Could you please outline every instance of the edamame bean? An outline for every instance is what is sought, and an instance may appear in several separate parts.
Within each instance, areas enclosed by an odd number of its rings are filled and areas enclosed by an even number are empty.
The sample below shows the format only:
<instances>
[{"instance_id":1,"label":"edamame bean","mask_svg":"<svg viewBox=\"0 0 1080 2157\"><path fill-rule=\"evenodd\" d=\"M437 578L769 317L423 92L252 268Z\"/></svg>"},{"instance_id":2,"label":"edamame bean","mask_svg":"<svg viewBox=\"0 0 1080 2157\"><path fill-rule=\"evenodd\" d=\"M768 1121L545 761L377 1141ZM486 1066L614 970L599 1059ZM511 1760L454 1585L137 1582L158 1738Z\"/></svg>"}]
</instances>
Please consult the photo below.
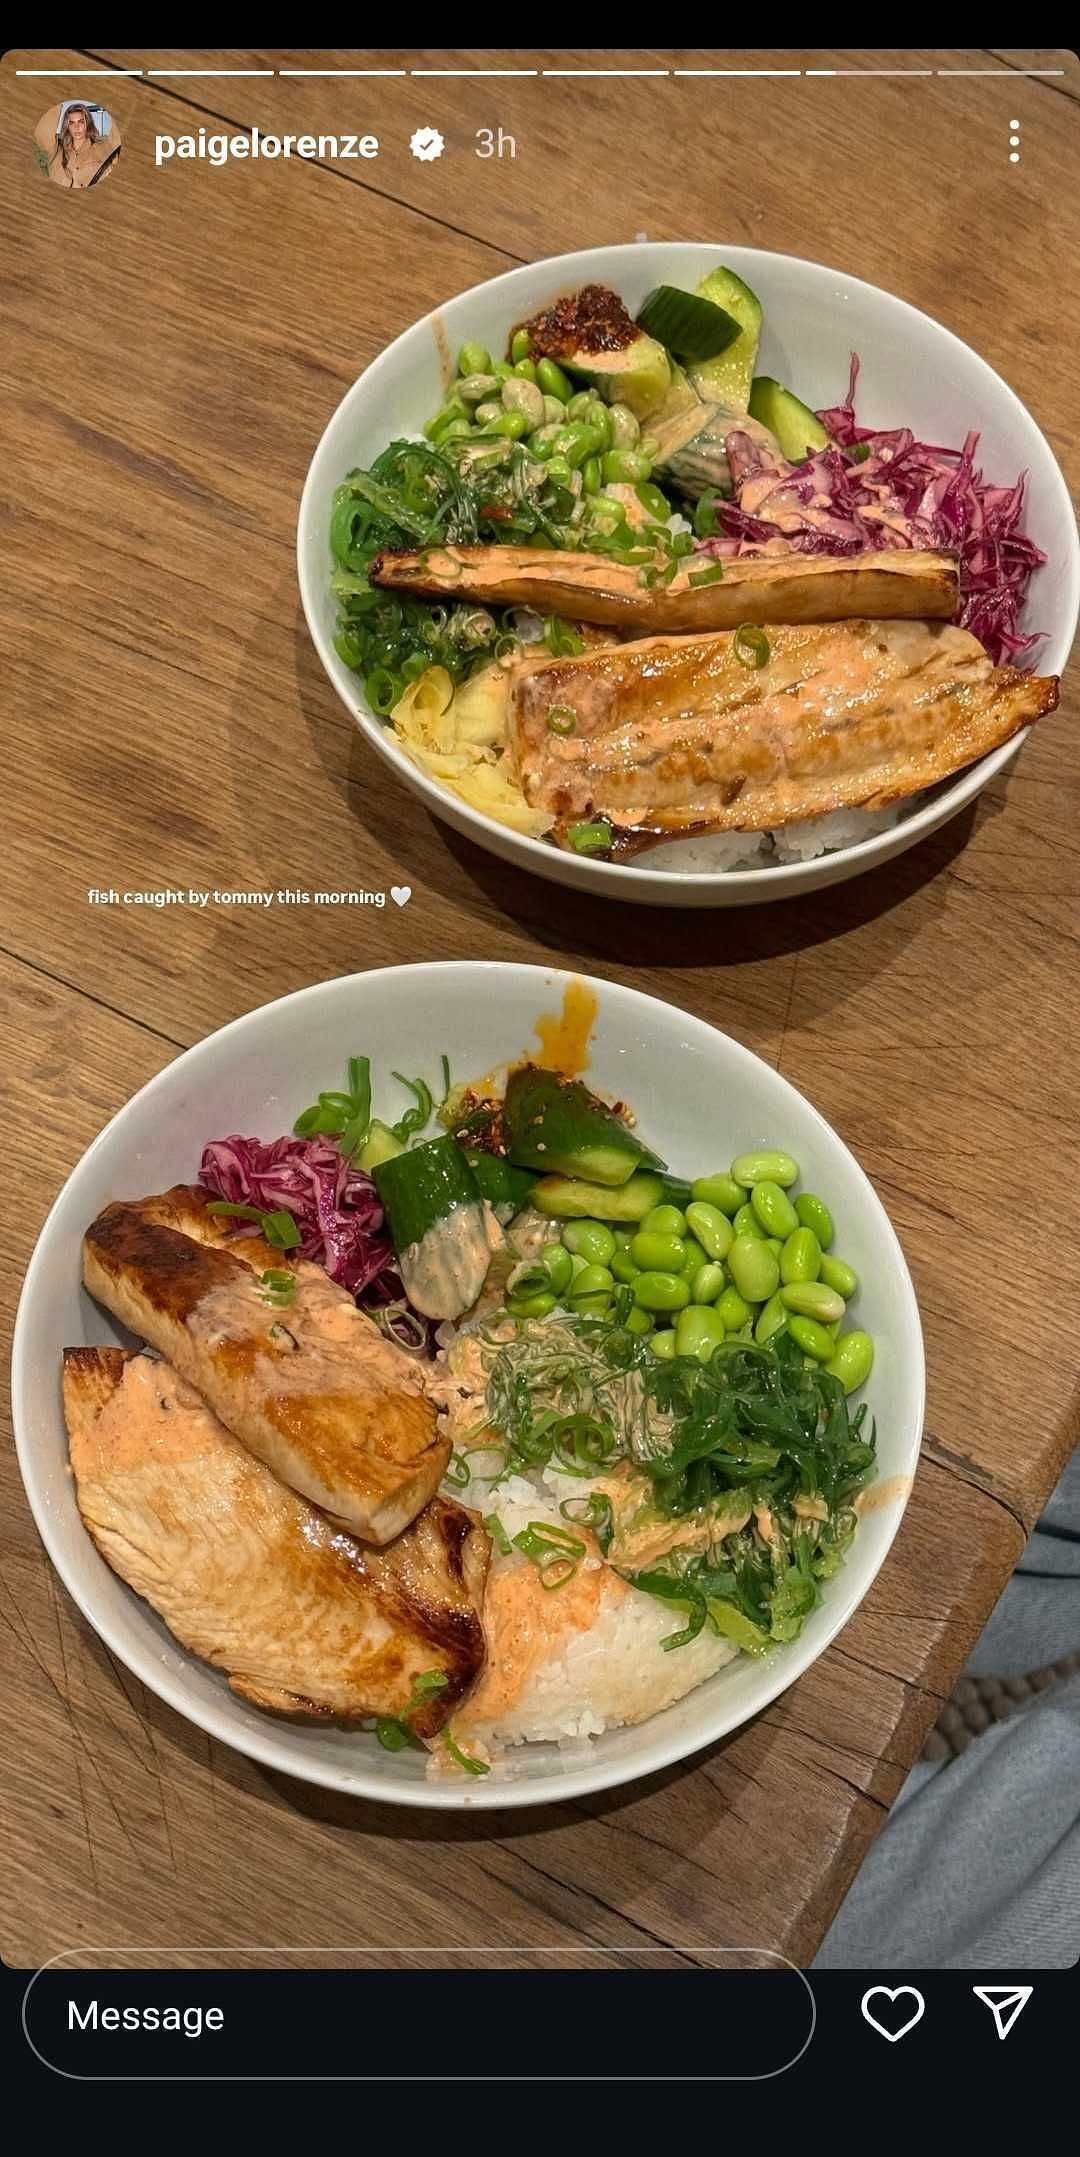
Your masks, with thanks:
<instances>
[{"instance_id":1,"label":"edamame bean","mask_svg":"<svg viewBox=\"0 0 1080 2157\"><path fill-rule=\"evenodd\" d=\"M547 1291L540 1291L524 1297L510 1297L507 1304L508 1311L514 1318L541 1318L546 1316L555 1308L556 1298L554 1293Z\"/></svg>"},{"instance_id":2,"label":"edamame bean","mask_svg":"<svg viewBox=\"0 0 1080 2157\"><path fill-rule=\"evenodd\" d=\"M511 362L517 363L527 358L531 349L531 337L529 331L523 327L516 330L512 336L509 349Z\"/></svg>"},{"instance_id":3,"label":"edamame bean","mask_svg":"<svg viewBox=\"0 0 1080 2157\"><path fill-rule=\"evenodd\" d=\"M778 1292L772 1295L759 1313L754 1328L755 1339L763 1345L776 1333L783 1328L787 1321L787 1313Z\"/></svg>"},{"instance_id":4,"label":"edamame bean","mask_svg":"<svg viewBox=\"0 0 1080 2157\"><path fill-rule=\"evenodd\" d=\"M562 1232L562 1242L567 1250L583 1259L590 1265L608 1267L616 1248L615 1236L608 1226L596 1220L584 1219L567 1223Z\"/></svg>"},{"instance_id":5,"label":"edamame bean","mask_svg":"<svg viewBox=\"0 0 1080 2157\"><path fill-rule=\"evenodd\" d=\"M448 441L467 438L472 432L471 422L465 417L454 417L439 427L431 438L436 448Z\"/></svg>"},{"instance_id":6,"label":"edamame bean","mask_svg":"<svg viewBox=\"0 0 1080 2157\"><path fill-rule=\"evenodd\" d=\"M513 373L513 367L508 361L500 360L492 363L491 371L500 382L509 379Z\"/></svg>"},{"instance_id":7,"label":"edamame bean","mask_svg":"<svg viewBox=\"0 0 1080 2157\"><path fill-rule=\"evenodd\" d=\"M812 1317L795 1315L787 1319L788 1330L798 1346L815 1360L826 1365L833 1359L835 1346L829 1331Z\"/></svg>"},{"instance_id":8,"label":"edamame bean","mask_svg":"<svg viewBox=\"0 0 1080 2157\"><path fill-rule=\"evenodd\" d=\"M597 402L595 392L591 390L582 390L572 394L566 405L566 416L572 419L576 419L589 412L590 408Z\"/></svg>"},{"instance_id":9,"label":"edamame bean","mask_svg":"<svg viewBox=\"0 0 1080 2157\"><path fill-rule=\"evenodd\" d=\"M514 362L513 371L514 376L527 381L535 385L537 381L537 370L534 362L528 356Z\"/></svg>"},{"instance_id":10,"label":"edamame bean","mask_svg":"<svg viewBox=\"0 0 1080 2157\"><path fill-rule=\"evenodd\" d=\"M774 1236L769 1236L765 1239L767 1247L779 1261L783 1246L781 1238Z\"/></svg>"},{"instance_id":11,"label":"edamame bean","mask_svg":"<svg viewBox=\"0 0 1080 2157\"><path fill-rule=\"evenodd\" d=\"M569 464L563 456L553 455L547 461L547 468L550 481L558 485L568 487L572 486L573 475Z\"/></svg>"},{"instance_id":12,"label":"edamame bean","mask_svg":"<svg viewBox=\"0 0 1080 2157\"><path fill-rule=\"evenodd\" d=\"M694 1305L709 1305L715 1303L723 1292L726 1282L725 1267L720 1263L709 1262L688 1275L691 1286L691 1297Z\"/></svg>"},{"instance_id":13,"label":"edamame bean","mask_svg":"<svg viewBox=\"0 0 1080 2157\"><path fill-rule=\"evenodd\" d=\"M484 400L497 395L500 388L498 378L491 373L476 373L464 378L455 385L455 394L467 405L474 406Z\"/></svg>"},{"instance_id":14,"label":"edamame bean","mask_svg":"<svg viewBox=\"0 0 1080 2157\"><path fill-rule=\"evenodd\" d=\"M727 1255L726 1263L736 1288L747 1302L765 1303L777 1292L780 1276L778 1261L764 1241L750 1236L736 1235Z\"/></svg>"},{"instance_id":15,"label":"edamame bean","mask_svg":"<svg viewBox=\"0 0 1080 2157\"><path fill-rule=\"evenodd\" d=\"M821 1259L820 1277L827 1285L847 1301L855 1295L859 1285L857 1276L853 1269L843 1261L835 1256L825 1255Z\"/></svg>"},{"instance_id":16,"label":"edamame bean","mask_svg":"<svg viewBox=\"0 0 1080 2157\"><path fill-rule=\"evenodd\" d=\"M586 495L594 497L599 494L602 481L602 473L599 457L594 455L586 459L582 469L583 488Z\"/></svg>"},{"instance_id":17,"label":"edamame bean","mask_svg":"<svg viewBox=\"0 0 1080 2157\"><path fill-rule=\"evenodd\" d=\"M798 1217L786 1193L775 1180L764 1179L752 1186L750 1202L767 1235L786 1238L798 1228Z\"/></svg>"},{"instance_id":18,"label":"edamame bean","mask_svg":"<svg viewBox=\"0 0 1080 2157\"><path fill-rule=\"evenodd\" d=\"M640 439L640 426L635 414L624 404L615 401L608 408L612 432L612 447L619 449L633 449Z\"/></svg>"},{"instance_id":19,"label":"edamame bean","mask_svg":"<svg viewBox=\"0 0 1080 2157\"><path fill-rule=\"evenodd\" d=\"M553 1242L544 1247L540 1255L540 1262L548 1276L551 1289L558 1295L562 1295L570 1285L574 1271L571 1253L561 1243Z\"/></svg>"},{"instance_id":20,"label":"edamame bean","mask_svg":"<svg viewBox=\"0 0 1080 2157\"><path fill-rule=\"evenodd\" d=\"M628 1226L622 1225L613 1225L612 1232L617 1248L628 1250L636 1230Z\"/></svg>"},{"instance_id":21,"label":"edamame bean","mask_svg":"<svg viewBox=\"0 0 1080 2157\"><path fill-rule=\"evenodd\" d=\"M586 1267L589 1261L577 1254L571 1254L572 1278L574 1280Z\"/></svg>"},{"instance_id":22,"label":"edamame bean","mask_svg":"<svg viewBox=\"0 0 1080 2157\"><path fill-rule=\"evenodd\" d=\"M822 1199L811 1193L803 1193L795 1199L795 1209L801 1224L814 1232L822 1252L828 1251L831 1246L835 1232L833 1217Z\"/></svg>"},{"instance_id":23,"label":"edamame bean","mask_svg":"<svg viewBox=\"0 0 1080 2157\"><path fill-rule=\"evenodd\" d=\"M651 470L651 463L639 451L631 449L613 449L604 453L602 460L603 477L606 483L633 483L648 480Z\"/></svg>"},{"instance_id":24,"label":"edamame bean","mask_svg":"<svg viewBox=\"0 0 1080 2157\"><path fill-rule=\"evenodd\" d=\"M610 1293L596 1292L572 1300L571 1309L576 1316L610 1319L613 1307Z\"/></svg>"},{"instance_id":25,"label":"edamame bean","mask_svg":"<svg viewBox=\"0 0 1080 2157\"><path fill-rule=\"evenodd\" d=\"M461 346L457 362L459 376L466 377L491 374L492 362L489 351L478 342L466 341Z\"/></svg>"},{"instance_id":26,"label":"edamame bean","mask_svg":"<svg viewBox=\"0 0 1080 2157\"><path fill-rule=\"evenodd\" d=\"M516 441L522 439L529 430L529 424L524 413L520 411L503 409L498 416L487 424L485 432Z\"/></svg>"},{"instance_id":27,"label":"edamame bean","mask_svg":"<svg viewBox=\"0 0 1080 2157\"><path fill-rule=\"evenodd\" d=\"M430 440L434 441L442 429L454 419L467 419L466 407L459 399L454 398L448 401L424 426L424 434Z\"/></svg>"},{"instance_id":28,"label":"edamame bean","mask_svg":"<svg viewBox=\"0 0 1080 2157\"><path fill-rule=\"evenodd\" d=\"M504 408L509 411L517 411L523 414L530 432L543 424L545 416L543 394L535 384L528 380L513 378L503 384L501 394Z\"/></svg>"},{"instance_id":29,"label":"edamame bean","mask_svg":"<svg viewBox=\"0 0 1080 2157\"><path fill-rule=\"evenodd\" d=\"M634 1300L649 1311L678 1312L690 1302L690 1288L686 1280L678 1274L664 1271L649 1270L640 1272L633 1284Z\"/></svg>"},{"instance_id":30,"label":"edamame bean","mask_svg":"<svg viewBox=\"0 0 1080 2157\"><path fill-rule=\"evenodd\" d=\"M728 1217L732 1216L745 1201L745 1192L728 1173L719 1173L694 1180L692 1187L692 1197L694 1201L709 1204Z\"/></svg>"},{"instance_id":31,"label":"edamame bean","mask_svg":"<svg viewBox=\"0 0 1080 2157\"><path fill-rule=\"evenodd\" d=\"M641 1271L677 1274L683 1271L686 1254L684 1242L679 1236L650 1233L642 1230L635 1237L630 1248L630 1255Z\"/></svg>"},{"instance_id":32,"label":"edamame bean","mask_svg":"<svg viewBox=\"0 0 1080 2157\"><path fill-rule=\"evenodd\" d=\"M652 1314L639 1305L635 1305L629 1312L623 1322L625 1329L634 1335L643 1336L650 1335L656 1323Z\"/></svg>"},{"instance_id":33,"label":"edamame bean","mask_svg":"<svg viewBox=\"0 0 1080 2157\"><path fill-rule=\"evenodd\" d=\"M693 1200L686 1210L686 1224L711 1259L721 1262L725 1259L734 1237L734 1230L730 1221L719 1207L697 1196L698 1187L695 1183Z\"/></svg>"},{"instance_id":34,"label":"edamame bean","mask_svg":"<svg viewBox=\"0 0 1080 2157\"><path fill-rule=\"evenodd\" d=\"M590 457L596 454L599 446L595 430L582 423L573 423L556 430L552 446L553 454L563 456L573 469L577 469Z\"/></svg>"},{"instance_id":35,"label":"edamame bean","mask_svg":"<svg viewBox=\"0 0 1080 2157\"><path fill-rule=\"evenodd\" d=\"M574 1278L571 1287L571 1293L575 1304L582 1297L604 1292L609 1294L614 1286L614 1278L606 1263L587 1263Z\"/></svg>"},{"instance_id":36,"label":"edamame bean","mask_svg":"<svg viewBox=\"0 0 1080 2157\"><path fill-rule=\"evenodd\" d=\"M765 1233L751 1205L747 1201L736 1212L732 1224L735 1236L750 1236L765 1241Z\"/></svg>"},{"instance_id":37,"label":"edamame bean","mask_svg":"<svg viewBox=\"0 0 1080 2157\"><path fill-rule=\"evenodd\" d=\"M671 1236L684 1237L688 1223L686 1215L677 1207L669 1203L662 1203L651 1209L641 1222L641 1231Z\"/></svg>"},{"instance_id":38,"label":"edamame bean","mask_svg":"<svg viewBox=\"0 0 1080 2157\"><path fill-rule=\"evenodd\" d=\"M853 1331L841 1335L834 1345L832 1354L825 1366L828 1374L838 1379L848 1394L864 1384L871 1371L874 1359L874 1344L870 1335L862 1331Z\"/></svg>"},{"instance_id":39,"label":"edamame bean","mask_svg":"<svg viewBox=\"0 0 1080 2157\"><path fill-rule=\"evenodd\" d=\"M714 1307L723 1322L726 1332L735 1333L752 1317L748 1306L735 1287L728 1287Z\"/></svg>"},{"instance_id":40,"label":"edamame bean","mask_svg":"<svg viewBox=\"0 0 1080 2157\"><path fill-rule=\"evenodd\" d=\"M598 437L598 451L605 452L611 450L614 445L612 425L608 407L598 400L594 400L592 407L586 416L586 422Z\"/></svg>"},{"instance_id":41,"label":"edamame bean","mask_svg":"<svg viewBox=\"0 0 1080 2157\"><path fill-rule=\"evenodd\" d=\"M681 1311L676 1322L675 1335L676 1353L680 1356L693 1356L706 1364L725 1335L725 1326L718 1311L710 1307L691 1304Z\"/></svg>"},{"instance_id":42,"label":"edamame bean","mask_svg":"<svg viewBox=\"0 0 1080 2157\"><path fill-rule=\"evenodd\" d=\"M824 1326L843 1317L845 1308L844 1299L821 1280L785 1284L780 1291L782 1299L788 1310L817 1321Z\"/></svg>"},{"instance_id":43,"label":"edamame bean","mask_svg":"<svg viewBox=\"0 0 1080 2157\"><path fill-rule=\"evenodd\" d=\"M780 1263L781 1279L785 1284L814 1281L820 1277L822 1262L821 1249L816 1235L810 1227L802 1226L793 1231L786 1240L782 1249Z\"/></svg>"},{"instance_id":44,"label":"edamame bean","mask_svg":"<svg viewBox=\"0 0 1080 2157\"><path fill-rule=\"evenodd\" d=\"M556 399L564 406L569 403L573 395L573 390L571 382L556 362L544 356L537 363L537 382L543 393Z\"/></svg>"},{"instance_id":45,"label":"edamame bean","mask_svg":"<svg viewBox=\"0 0 1080 2157\"><path fill-rule=\"evenodd\" d=\"M696 1272L709 1262L709 1256L699 1242L693 1237L684 1237L685 1254L682 1270L691 1281Z\"/></svg>"},{"instance_id":46,"label":"edamame bean","mask_svg":"<svg viewBox=\"0 0 1080 2157\"><path fill-rule=\"evenodd\" d=\"M632 1285L641 1270L634 1261L629 1250L616 1248L609 1262L610 1269L616 1281L621 1284Z\"/></svg>"},{"instance_id":47,"label":"edamame bean","mask_svg":"<svg viewBox=\"0 0 1080 2157\"><path fill-rule=\"evenodd\" d=\"M493 400L486 400L474 408L473 418L476 425L483 428L489 426L492 421L500 417L504 408L501 402L497 402Z\"/></svg>"},{"instance_id":48,"label":"edamame bean","mask_svg":"<svg viewBox=\"0 0 1080 2157\"><path fill-rule=\"evenodd\" d=\"M548 425L560 425L565 423L565 410L557 398L545 394L543 401L544 405L544 422Z\"/></svg>"},{"instance_id":49,"label":"edamame bean","mask_svg":"<svg viewBox=\"0 0 1080 2157\"><path fill-rule=\"evenodd\" d=\"M653 1354L662 1359L667 1360L673 1359L676 1353L676 1335L674 1330L670 1329L653 1332L650 1345Z\"/></svg>"},{"instance_id":50,"label":"edamame bean","mask_svg":"<svg viewBox=\"0 0 1080 2157\"><path fill-rule=\"evenodd\" d=\"M798 1165L791 1156L779 1150L763 1149L742 1154L731 1164L731 1176L736 1183L749 1189L759 1182L767 1180L778 1184L785 1190L797 1181L799 1174Z\"/></svg>"}]
</instances>

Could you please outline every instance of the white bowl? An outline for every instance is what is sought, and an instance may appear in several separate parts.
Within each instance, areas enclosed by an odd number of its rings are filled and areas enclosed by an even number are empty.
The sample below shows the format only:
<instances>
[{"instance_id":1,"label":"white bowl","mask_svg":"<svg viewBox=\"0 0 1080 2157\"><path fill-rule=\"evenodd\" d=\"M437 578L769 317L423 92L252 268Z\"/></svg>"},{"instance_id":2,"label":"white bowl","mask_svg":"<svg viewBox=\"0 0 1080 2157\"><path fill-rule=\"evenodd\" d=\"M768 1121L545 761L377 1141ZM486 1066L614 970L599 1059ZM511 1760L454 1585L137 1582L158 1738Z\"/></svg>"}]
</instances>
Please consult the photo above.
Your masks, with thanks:
<instances>
[{"instance_id":1,"label":"white bowl","mask_svg":"<svg viewBox=\"0 0 1080 2157\"><path fill-rule=\"evenodd\" d=\"M907 849L960 811L1016 753L1024 732L984 758L881 834L808 862L729 872L680 869L678 847L667 846L626 865L585 858L511 831L452 796L410 762L364 701L362 684L333 649L336 608L330 592L329 519L333 493L351 467L367 465L395 437L417 432L438 407L457 351L470 338L498 351L511 325L584 281L607 282L635 312L649 290L665 280L690 288L722 260L757 292L765 311L759 370L787 382L815 409L838 403L846 390L851 352L859 353L858 412L864 424L911 426L918 438L958 447L973 427L981 434L979 461L989 480L1008 484L1027 471L1026 528L1048 559L1032 580L1023 626L1047 633L1037 657L1040 673L1061 673L1073 642L1080 605L1080 544L1066 484L1044 436L1008 385L967 346L934 319L874 286L825 266L749 248L666 242L583 250L510 271L451 300L395 339L344 396L315 450L302 495L298 531L299 583L306 618L321 664L372 746L431 811L493 853L557 882L642 903L690 906L760 903L848 879Z\"/></svg>"},{"instance_id":2,"label":"white bowl","mask_svg":"<svg viewBox=\"0 0 1080 2157\"><path fill-rule=\"evenodd\" d=\"M350 1793L411 1805L474 1808L555 1801L618 1784L677 1761L736 1727L778 1695L821 1653L865 1595L897 1530L918 1455L924 1408L924 1360L918 1312L906 1263L884 1210L851 1154L812 1106L758 1057L696 1018L631 989L595 980L598 1007L589 1076L603 1092L632 1102L644 1130L678 1172L706 1173L756 1144L781 1143L799 1159L807 1187L821 1192L835 1211L845 1256L861 1276L858 1321L875 1336L878 1354L866 1394L877 1423L882 1503L861 1523L849 1557L798 1641L759 1663L740 1656L690 1697L641 1726L593 1739L586 1762L544 1745L517 1748L503 1779L427 1781L424 1756L382 1750L373 1735L277 1722L231 1694L224 1677L182 1650L152 1611L106 1566L81 1523L70 1473L60 1391L61 1350L68 1346L114 1342L123 1335L80 1286L80 1237L103 1204L195 1179L204 1142L232 1131L279 1136L321 1088L337 1084L348 1054L376 1050L375 1110L383 1116L401 1109L392 1070L436 1072L444 1050L455 1078L477 1075L531 1050L537 1015L558 1009L569 975L523 965L451 962L389 969L328 981L261 1008L209 1037L158 1074L105 1128L70 1177L44 1225L27 1274L16 1322L13 1362L14 1425L21 1471L43 1544L72 1597L110 1649L152 1690L209 1734L275 1769Z\"/></svg>"}]
</instances>

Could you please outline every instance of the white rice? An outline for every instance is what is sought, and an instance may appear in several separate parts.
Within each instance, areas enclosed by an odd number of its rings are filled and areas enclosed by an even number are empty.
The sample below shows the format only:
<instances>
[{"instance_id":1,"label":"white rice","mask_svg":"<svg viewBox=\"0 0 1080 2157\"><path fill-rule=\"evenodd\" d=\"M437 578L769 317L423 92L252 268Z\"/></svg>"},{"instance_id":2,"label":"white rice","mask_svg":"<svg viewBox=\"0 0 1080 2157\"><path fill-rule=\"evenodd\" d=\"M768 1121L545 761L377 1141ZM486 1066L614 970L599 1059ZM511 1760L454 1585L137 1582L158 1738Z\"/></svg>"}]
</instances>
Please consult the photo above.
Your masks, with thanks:
<instances>
[{"instance_id":1,"label":"white rice","mask_svg":"<svg viewBox=\"0 0 1080 2157\"><path fill-rule=\"evenodd\" d=\"M592 1556L581 1561L581 1572L598 1575L599 1596L593 1621L586 1626L574 1623L573 1601L560 1602L560 1590L552 1590L543 1612L552 1627L544 1652L525 1668L520 1685L509 1698L504 1692L491 1712L485 1705L484 1680L456 1716L451 1729L458 1743L496 1760L503 1749L527 1743L553 1743L564 1749L579 1748L608 1729L643 1721L688 1693L732 1659L738 1650L707 1627L694 1640L673 1651L665 1651L660 1643L685 1623L680 1609L627 1586L602 1560ZM549 1522L568 1532L558 1504L566 1496L582 1496L590 1487L579 1479L546 1470L535 1482L527 1477L509 1476L487 1500L510 1540L532 1522ZM495 1581L532 1563L515 1550L509 1557L494 1549L489 1579ZM491 1642L492 1665L498 1674L500 1641L497 1624Z\"/></svg>"},{"instance_id":2,"label":"white rice","mask_svg":"<svg viewBox=\"0 0 1080 2157\"><path fill-rule=\"evenodd\" d=\"M785 826L773 832L737 832L708 834L650 848L634 858L635 869L694 874L717 874L739 869L763 870L796 862L812 860L824 854L861 843L897 824L902 813L910 813L918 804L918 796L903 804L876 811L860 809L841 810Z\"/></svg>"}]
</instances>

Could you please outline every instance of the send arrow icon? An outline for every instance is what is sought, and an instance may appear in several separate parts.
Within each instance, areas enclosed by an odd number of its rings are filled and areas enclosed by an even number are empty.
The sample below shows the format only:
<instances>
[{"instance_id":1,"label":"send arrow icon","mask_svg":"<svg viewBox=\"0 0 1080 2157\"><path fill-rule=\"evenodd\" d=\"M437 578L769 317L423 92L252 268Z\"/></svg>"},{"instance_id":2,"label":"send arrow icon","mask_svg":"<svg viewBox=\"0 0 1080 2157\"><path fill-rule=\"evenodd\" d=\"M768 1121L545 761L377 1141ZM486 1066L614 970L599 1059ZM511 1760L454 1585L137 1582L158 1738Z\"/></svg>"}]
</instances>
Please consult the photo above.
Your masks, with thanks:
<instances>
[{"instance_id":1,"label":"send arrow icon","mask_svg":"<svg viewBox=\"0 0 1080 2157\"><path fill-rule=\"evenodd\" d=\"M973 1992L993 2013L999 2039L1003 2040L1008 2036L1033 1993L1034 1987L1030 1985L1011 1986L973 1986Z\"/></svg>"}]
</instances>

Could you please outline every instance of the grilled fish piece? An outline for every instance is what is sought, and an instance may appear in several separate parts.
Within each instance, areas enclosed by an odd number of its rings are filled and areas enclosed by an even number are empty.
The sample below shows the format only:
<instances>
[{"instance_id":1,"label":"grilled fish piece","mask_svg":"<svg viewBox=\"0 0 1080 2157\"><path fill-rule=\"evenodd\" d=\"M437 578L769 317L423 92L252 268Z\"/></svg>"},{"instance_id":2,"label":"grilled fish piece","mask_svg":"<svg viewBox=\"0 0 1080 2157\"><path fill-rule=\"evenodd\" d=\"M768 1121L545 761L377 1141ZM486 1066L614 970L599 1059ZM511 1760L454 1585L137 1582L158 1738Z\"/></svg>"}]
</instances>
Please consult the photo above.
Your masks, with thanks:
<instances>
[{"instance_id":1,"label":"grilled fish piece","mask_svg":"<svg viewBox=\"0 0 1080 2157\"><path fill-rule=\"evenodd\" d=\"M642 586L638 567L594 554L494 546L448 546L379 554L369 572L373 584L419 596L477 601L493 607L524 605L584 622L607 624L628 633L703 632L735 628L744 623L817 623L852 618L952 619L958 605L958 563L950 554L897 549L844 559L788 554L711 562L700 556L688 558L669 585ZM723 574L717 581L692 582L718 566Z\"/></svg>"},{"instance_id":2,"label":"grilled fish piece","mask_svg":"<svg viewBox=\"0 0 1080 2157\"><path fill-rule=\"evenodd\" d=\"M436 1418L413 1360L384 1336L320 1267L273 1251L259 1238L238 1238L226 1248L215 1247L227 1232L206 1210L208 1193L181 1185L159 1197L108 1206L92 1225L84 1241L84 1279L91 1294L174 1364L181 1376L194 1385L227 1428L289 1485L367 1541L384 1545L403 1530L435 1493L449 1457L449 1441L437 1435ZM285 1307L270 1303L259 1279L260 1270L284 1265L295 1275L295 1295Z\"/></svg>"},{"instance_id":3,"label":"grilled fish piece","mask_svg":"<svg viewBox=\"0 0 1080 2157\"><path fill-rule=\"evenodd\" d=\"M436 1497L412 1526L382 1551L363 1546L284 1485L229 1432L168 1363L116 1348L78 1348L63 1352L63 1396L79 1511L99 1551L114 1570L156 1609L181 1644L228 1674L231 1689L259 1707L291 1715L357 1720L372 1715L407 1718L418 1736L433 1737L482 1669L485 1649L480 1613L490 1548L486 1533L461 1506ZM435 1670L446 1678L444 1687L413 1696L416 1677Z\"/></svg>"},{"instance_id":4,"label":"grilled fish piece","mask_svg":"<svg viewBox=\"0 0 1080 2157\"><path fill-rule=\"evenodd\" d=\"M637 641L571 660L521 661L511 670L510 747L526 800L564 822L599 815L626 829L663 837L696 830L767 830L844 807L880 807L924 789L969 764L1057 705L1058 681L993 666L974 637L956 627L924 623L862 621L826 626L768 628L768 658L760 668L739 663L734 635Z\"/></svg>"}]
</instances>

